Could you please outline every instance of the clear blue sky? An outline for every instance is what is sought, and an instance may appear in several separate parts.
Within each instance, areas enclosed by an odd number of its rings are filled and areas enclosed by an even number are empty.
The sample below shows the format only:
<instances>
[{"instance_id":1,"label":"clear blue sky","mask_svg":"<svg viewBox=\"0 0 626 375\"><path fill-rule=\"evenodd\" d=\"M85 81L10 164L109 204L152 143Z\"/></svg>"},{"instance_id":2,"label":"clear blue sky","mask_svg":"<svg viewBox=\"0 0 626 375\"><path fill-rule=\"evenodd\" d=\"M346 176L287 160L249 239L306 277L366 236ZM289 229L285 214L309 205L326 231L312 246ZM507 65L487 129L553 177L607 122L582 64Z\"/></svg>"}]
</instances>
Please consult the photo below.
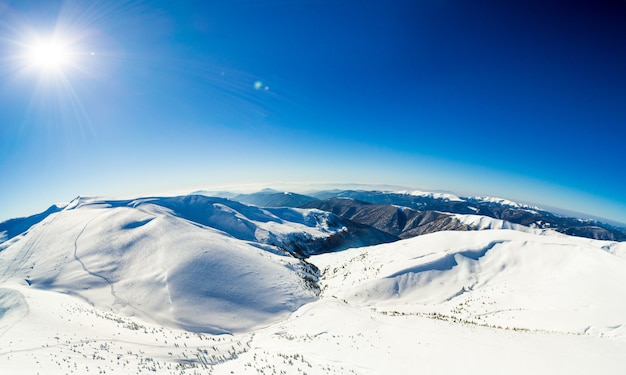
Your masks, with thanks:
<instances>
[{"instance_id":1,"label":"clear blue sky","mask_svg":"<svg viewBox=\"0 0 626 375\"><path fill-rule=\"evenodd\" d=\"M568 209L626 222L626 47L626 0L577 1L523 0L350 1L334 0L108 1L0 0L0 219L28 215L79 195L145 194L253 182L347 182L389 184L502 197ZM24 56L36 37L44 40L55 34L68 46L66 62L51 69L41 68Z\"/></svg>"}]
</instances>

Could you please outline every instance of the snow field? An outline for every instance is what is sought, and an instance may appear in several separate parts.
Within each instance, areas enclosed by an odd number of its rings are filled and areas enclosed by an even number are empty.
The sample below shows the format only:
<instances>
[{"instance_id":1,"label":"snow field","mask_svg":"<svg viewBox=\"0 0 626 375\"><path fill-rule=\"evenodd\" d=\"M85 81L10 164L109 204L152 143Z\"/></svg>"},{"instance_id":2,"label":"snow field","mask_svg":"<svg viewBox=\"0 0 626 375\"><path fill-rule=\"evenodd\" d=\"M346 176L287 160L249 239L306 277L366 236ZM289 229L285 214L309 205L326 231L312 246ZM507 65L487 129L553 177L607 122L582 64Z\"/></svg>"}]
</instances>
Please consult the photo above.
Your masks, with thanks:
<instances>
[{"instance_id":1,"label":"snow field","mask_svg":"<svg viewBox=\"0 0 626 375\"><path fill-rule=\"evenodd\" d=\"M262 209L203 196L112 201L81 198L1 246L0 255L0 374L401 374L418 373L543 374L621 374L626 366L626 261L624 243L591 240L524 228L462 232L440 232L382 245L312 256L308 261L320 269L319 282L313 266L287 255L276 243L327 236L344 229L327 214L316 210ZM509 228L504 224L466 214L466 220L486 228Z\"/></svg>"},{"instance_id":2,"label":"snow field","mask_svg":"<svg viewBox=\"0 0 626 375\"><path fill-rule=\"evenodd\" d=\"M315 256L312 261L325 273L321 283L323 292L356 305L390 309L404 313L432 313L443 314L451 318L488 326L580 334L594 332L605 335L623 335L626 312L626 303L618 296L626 294L626 261L605 250L606 242L563 236L545 236L514 231L495 230L476 232L441 232L413 238L393 244L351 250L341 253Z\"/></svg>"},{"instance_id":3,"label":"snow field","mask_svg":"<svg viewBox=\"0 0 626 375\"><path fill-rule=\"evenodd\" d=\"M312 277L300 261L275 248L270 253L257 243L238 239L222 231L180 218L161 206L147 205L141 209L125 206L113 207L99 203L92 205L83 203L49 217L42 223L32 228L27 236L0 253L0 273L5 281L22 280L36 288L74 295L105 311L110 311L127 316L137 316L147 321L196 332L224 333L249 330L283 318L303 304L314 300L317 292L304 282L306 277ZM283 233L289 233L288 228L283 228Z\"/></svg>"}]
</instances>

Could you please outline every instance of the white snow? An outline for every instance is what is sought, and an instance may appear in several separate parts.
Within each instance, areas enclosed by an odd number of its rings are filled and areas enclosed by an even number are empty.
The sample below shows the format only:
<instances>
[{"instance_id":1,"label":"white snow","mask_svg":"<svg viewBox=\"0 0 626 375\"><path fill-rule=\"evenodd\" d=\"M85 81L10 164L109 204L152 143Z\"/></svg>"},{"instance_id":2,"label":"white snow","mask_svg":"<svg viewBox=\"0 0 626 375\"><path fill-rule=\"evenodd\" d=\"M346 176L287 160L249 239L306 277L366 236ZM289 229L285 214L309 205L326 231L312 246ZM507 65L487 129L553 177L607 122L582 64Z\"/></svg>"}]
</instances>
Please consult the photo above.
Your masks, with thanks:
<instances>
[{"instance_id":1,"label":"white snow","mask_svg":"<svg viewBox=\"0 0 626 375\"><path fill-rule=\"evenodd\" d=\"M434 199L438 199L450 201L465 201L457 196L453 194L447 193L427 192L419 190L404 190L402 191L397 191L396 194L406 194L416 196L424 197Z\"/></svg>"},{"instance_id":2,"label":"white snow","mask_svg":"<svg viewBox=\"0 0 626 375\"><path fill-rule=\"evenodd\" d=\"M621 374L626 365L626 244L565 236L468 215L458 217L484 229L509 228L466 232L440 232L382 245L314 256L307 260L320 268L322 293L317 296L303 262L286 255L267 241L300 236L326 236L340 228L322 211L281 209L267 210L206 198L148 198L119 202L81 198L10 241L0 253L0 374L134 374L148 372L163 374L456 374L460 373L501 374Z\"/></svg>"},{"instance_id":3,"label":"white snow","mask_svg":"<svg viewBox=\"0 0 626 375\"><path fill-rule=\"evenodd\" d=\"M300 262L276 248L264 245L269 233L273 236L270 240L279 244L282 237L307 235L313 237L330 233L321 211L284 210L277 213L299 221L284 222L279 217L253 207L232 203L233 208L225 205L226 200L214 201L203 199L197 203L173 199L157 202L173 208L155 204L158 199L143 199L124 204L93 199L82 199L74 202L65 210L50 216L30 230L29 235L0 252L0 280L27 280L35 288L75 295L103 310L109 310L127 316L135 315L145 320L188 330L218 333L247 330L279 319L315 297L315 293L304 286ZM305 223L320 224L319 228Z\"/></svg>"},{"instance_id":4,"label":"white snow","mask_svg":"<svg viewBox=\"0 0 626 375\"><path fill-rule=\"evenodd\" d=\"M389 309L405 313L437 313L478 324L573 334L583 334L590 331L623 336L622 324L626 323L626 302L616 297L626 292L626 259L604 251L611 243L565 236L547 236L514 231L492 230L476 232L441 232L405 240L401 242L313 257L313 263L325 271L323 282L324 292L355 305Z\"/></svg>"},{"instance_id":5,"label":"white snow","mask_svg":"<svg viewBox=\"0 0 626 375\"><path fill-rule=\"evenodd\" d=\"M469 198L489 203L493 203L516 208L520 208L529 209L531 213L536 211L541 209L538 207L520 203L512 201L507 199L494 197L482 196L477 196Z\"/></svg>"},{"instance_id":6,"label":"white snow","mask_svg":"<svg viewBox=\"0 0 626 375\"><path fill-rule=\"evenodd\" d=\"M507 199L494 197L484 196L460 197L456 195L449 193L428 192L419 190L401 190L394 192L398 194L405 194L422 197L441 200L450 201L466 202L469 200L475 200L487 203L493 203L516 208L526 209L535 214L536 210L541 210L537 207L512 201ZM475 207L469 207L470 209L478 211Z\"/></svg>"},{"instance_id":7,"label":"white snow","mask_svg":"<svg viewBox=\"0 0 626 375\"><path fill-rule=\"evenodd\" d=\"M626 242L614 242L616 243L611 243L604 246L602 248L606 250L612 254L626 259Z\"/></svg>"},{"instance_id":8,"label":"white snow","mask_svg":"<svg viewBox=\"0 0 626 375\"><path fill-rule=\"evenodd\" d=\"M544 234L548 234L557 236L560 235L558 232L550 230L539 229L533 228L519 224L512 223L508 221L502 220L480 215L462 214L453 214L453 216L462 223L469 226L474 230L509 229L527 233Z\"/></svg>"}]
</instances>

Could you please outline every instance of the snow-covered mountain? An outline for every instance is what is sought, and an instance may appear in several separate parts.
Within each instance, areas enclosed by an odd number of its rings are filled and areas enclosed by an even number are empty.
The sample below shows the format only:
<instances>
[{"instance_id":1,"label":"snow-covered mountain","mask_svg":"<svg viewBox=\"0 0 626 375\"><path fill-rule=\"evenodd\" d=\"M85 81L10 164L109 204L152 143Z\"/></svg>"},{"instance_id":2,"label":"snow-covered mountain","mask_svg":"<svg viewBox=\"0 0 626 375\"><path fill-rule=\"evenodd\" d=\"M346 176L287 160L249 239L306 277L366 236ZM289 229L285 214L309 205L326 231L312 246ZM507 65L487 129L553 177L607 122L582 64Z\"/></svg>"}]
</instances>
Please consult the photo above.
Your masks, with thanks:
<instances>
[{"instance_id":1,"label":"snow-covered mountain","mask_svg":"<svg viewBox=\"0 0 626 375\"><path fill-rule=\"evenodd\" d=\"M350 198L329 198L329 199L313 201L301 207L306 208L315 208L327 211L355 222L370 226L384 232L402 239L442 231L460 231L494 229L513 229L521 231L541 233L543 230L529 227L486 216L465 214L456 214L429 210L421 211L406 207L389 204L377 204L360 201Z\"/></svg>"},{"instance_id":2,"label":"snow-covered mountain","mask_svg":"<svg viewBox=\"0 0 626 375\"><path fill-rule=\"evenodd\" d=\"M324 211L315 210L279 209L264 210L225 199L199 196L147 198L123 201L77 198L61 211L40 217L46 217L22 234L11 239L0 254L0 280L21 280L34 288L50 290L77 296L99 308L127 315L136 315L153 322L188 330L217 333L246 330L268 321L274 321L316 297L316 269L290 255L304 256L310 252L319 253L366 243L376 231L366 231ZM364 235L358 242L350 240L355 230Z\"/></svg>"},{"instance_id":3,"label":"snow-covered mountain","mask_svg":"<svg viewBox=\"0 0 626 375\"><path fill-rule=\"evenodd\" d=\"M547 236L514 231L489 230L476 232L441 232L413 238L398 243L317 256L311 260L323 271L322 287L325 294L331 294L353 305L365 306L400 314L441 314L441 318L472 324L523 330L539 330L580 335L592 332L603 335L626 337L626 303L616 296L626 292L626 275L622 274L626 267L626 256L610 249L624 248L625 243L607 243L566 236Z\"/></svg>"},{"instance_id":4,"label":"snow-covered mountain","mask_svg":"<svg viewBox=\"0 0 626 375\"><path fill-rule=\"evenodd\" d=\"M473 231L441 231L387 243L389 234L318 209L260 208L221 198L192 195L115 200L80 198L36 216L1 223L0 264L0 373L23 374L109 373L212 374L390 374L423 373L455 374L461 372L487 374L514 373L621 374L626 364L626 304L621 296L626 295L626 242L604 241L569 236L479 215L445 214Z\"/></svg>"},{"instance_id":5,"label":"snow-covered mountain","mask_svg":"<svg viewBox=\"0 0 626 375\"><path fill-rule=\"evenodd\" d=\"M271 189L265 189L258 192L249 194L239 194L232 197L232 199L238 201L262 207L300 207L318 199L309 196L288 192L281 192Z\"/></svg>"},{"instance_id":6,"label":"snow-covered mountain","mask_svg":"<svg viewBox=\"0 0 626 375\"><path fill-rule=\"evenodd\" d=\"M489 197L461 197L448 193L431 193L420 191L401 191L334 190L314 193L311 195L320 199L345 198L351 198L362 202L385 205L395 205L409 208L419 211L435 211L454 214L464 214L485 216L512 223L542 229L551 229L565 234L596 239L620 241L626 241L626 228L619 228L596 220L562 216L530 205L515 202L505 199ZM320 204L314 202L309 205Z\"/></svg>"},{"instance_id":7,"label":"snow-covered mountain","mask_svg":"<svg viewBox=\"0 0 626 375\"><path fill-rule=\"evenodd\" d=\"M559 214L531 205L512 201L508 199L482 196L465 197L446 192L427 192L419 190L329 190L310 192L310 196L286 192L280 192L270 189L265 189L256 193L240 194L220 192L221 196L225 196L262 207L316 207L333 211L334 205L327 202L339 198L350 198L363 203L404 207L430 215L442 216L444 214L480 215L507 222L535 228L553 230L570 235L603 240L626 241L626 228L613 226L597 219ZM416 235L434 232L439 228L464 230L468 229L453 223L443 225L433 223L434 229L422 228L412 232ZM396 233L404 238L412 236L408 231ZM381 211L381 216L387 214Z\"/></svg>"}]
</instances>

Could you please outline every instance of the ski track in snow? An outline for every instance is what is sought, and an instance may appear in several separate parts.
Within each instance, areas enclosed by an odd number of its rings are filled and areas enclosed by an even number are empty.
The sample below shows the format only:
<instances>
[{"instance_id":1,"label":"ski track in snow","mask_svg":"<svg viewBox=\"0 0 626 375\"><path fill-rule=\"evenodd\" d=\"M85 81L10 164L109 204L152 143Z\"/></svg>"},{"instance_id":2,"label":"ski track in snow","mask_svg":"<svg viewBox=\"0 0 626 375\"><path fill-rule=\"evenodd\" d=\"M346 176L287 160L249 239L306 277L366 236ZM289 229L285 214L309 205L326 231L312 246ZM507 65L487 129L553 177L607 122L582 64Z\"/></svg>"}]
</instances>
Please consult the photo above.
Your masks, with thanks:
<instances>
[{"instance_id":1,"label":"ski track in snow","mask_svg":"<svg viewBox=\"0 0 626 375\"><path fill-rule=\"evenodd\" d=\"M74 241L74 258L81 266L84 271L90 275L97 278L101 279L109 285L110 292L114 299L114 304L122 304L122 299L118 296L116 292L112 281L105 276L94 272L89 269L84 262L78 255L78 241L83 234L89 224L99 216L95 216L86 222L77 236Z\"/></svg>"},{"instance_id":2,"label":"ski track in snow","mask_svg":"<svg viewBox=\"0 0 626 375\"><path fill-rule=\"evenodd\" d=\"M81 258L78 253L79 249L78 242L81 237L89 225L95 220L99 218L102 214L97 214L86 222L74 240L74 259L80 264L82 269L88 274L104 281L109 287L110 293L114 300L111 306L112 308L118 305L122 307L128 306L142 314L153 322L161 322L147 311L137 306L126 299L121 298L115 290L115 283L105 275L93 271L88 268L86 264ZM124 229L134 229L146 224L154 219L152 218L142 221L133 223L122 228ZM171 306L173 306L169 289L169 285L166 279L166 288L168 300Z\"/></svg>"}]
</instances>

